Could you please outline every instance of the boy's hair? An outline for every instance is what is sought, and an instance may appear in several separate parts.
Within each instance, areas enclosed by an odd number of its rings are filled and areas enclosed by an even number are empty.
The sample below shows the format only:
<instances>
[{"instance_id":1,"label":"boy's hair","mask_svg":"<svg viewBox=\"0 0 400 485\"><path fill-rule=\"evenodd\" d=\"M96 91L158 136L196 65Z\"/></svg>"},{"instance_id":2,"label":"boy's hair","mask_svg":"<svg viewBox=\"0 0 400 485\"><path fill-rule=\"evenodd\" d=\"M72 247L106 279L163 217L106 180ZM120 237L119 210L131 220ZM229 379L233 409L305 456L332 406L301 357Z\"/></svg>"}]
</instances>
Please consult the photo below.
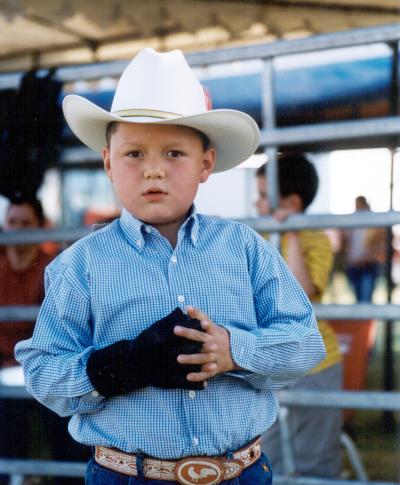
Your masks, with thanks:
<instances>
[{"instance_id":1,"label":"boy's hair","mask_svg":"<svg viewBox=\"0 0 400 485\"><path fill-rule=\"evenodd\" d=\"M303 211L311 204L317 192L319 183L317 171L312 163L301 153L288 153L286 154L278 154L278 170L279 192L282 198L292 194L298 194L303 202ZM258 168L256 173L257 177L265 176L266 163Z\"/></svg>"},{"instance_id":2,"label":"boy's hair","mask_svg":"<svg viewBox=\"0 0 400 485\"><path fill-rule=\"evenodd\" d=\"M192 131L195 135L199 137L203 147L203 150L206 151L210 146L210 141L208 137L202 132L194 128L182 125L173 125L179 128L184 128ZM118 121L113 121L108 124L106 128L106 132L105 134L107 147L110 147L111 137L116 131L118 126Z\"/></svg>"},{"instance_id":3,"label":"boy's hair","mask_svg":"<svg viewBox=\"0 0 400 485\"><path fill-rule=\"evenodd\" d=\"M32 208L37 219L39 223L39 226L44 226L45 222L45 218L42 204L36 197L22 194L18 192L13 195L9 200L9 205L7 209L7 214L10 209L13 206L27 205Z\"/></svg>"}]
</instances>

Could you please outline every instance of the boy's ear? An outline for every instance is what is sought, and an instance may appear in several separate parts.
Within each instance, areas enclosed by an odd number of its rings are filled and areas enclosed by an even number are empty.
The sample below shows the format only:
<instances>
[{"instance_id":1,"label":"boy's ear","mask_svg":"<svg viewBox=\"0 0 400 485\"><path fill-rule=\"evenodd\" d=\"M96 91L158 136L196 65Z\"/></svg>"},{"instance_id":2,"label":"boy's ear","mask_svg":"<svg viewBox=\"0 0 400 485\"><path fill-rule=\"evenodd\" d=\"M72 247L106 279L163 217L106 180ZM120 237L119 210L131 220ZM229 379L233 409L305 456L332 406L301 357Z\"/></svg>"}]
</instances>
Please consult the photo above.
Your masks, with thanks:
<instances>
[{"instance_id":1,"label":"boy's ear","mask_svg":"<svg viewBox=\"0 0 400 485\"><path fill-rule=\"evenodd\" d=\"M203 156L201 173L200 182L200 183L204 183L206 181L213 171L215 167L216 161L216 150L213 148L209 148L204 152Z\"/></svg>"},{"instance_id":2,"label":"boy's ear","mask_svg":"<svg viewBox=\"0 0 400 485\"><path fill-rule=\"evenodd\" d=\"M112 172L110 160L110 152L109 147L105 146L102 151L102 156L104 165L104 169L110 181L113 182L112 176Z\"/></svg>"}]
</instances>

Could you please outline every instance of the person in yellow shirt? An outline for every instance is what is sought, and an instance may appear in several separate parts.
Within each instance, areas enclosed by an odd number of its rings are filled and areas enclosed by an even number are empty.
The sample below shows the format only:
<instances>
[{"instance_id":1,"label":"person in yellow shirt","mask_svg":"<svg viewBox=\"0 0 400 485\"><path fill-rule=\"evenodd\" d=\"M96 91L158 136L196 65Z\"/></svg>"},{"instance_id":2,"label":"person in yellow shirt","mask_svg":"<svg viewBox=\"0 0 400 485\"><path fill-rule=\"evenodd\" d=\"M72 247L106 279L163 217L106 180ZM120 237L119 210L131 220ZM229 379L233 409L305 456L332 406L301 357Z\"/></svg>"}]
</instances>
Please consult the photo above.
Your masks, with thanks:
<instances>
[{"instance_id":1,"label":"person in yellow shirt","mask_svg":"<svg viewBox=\"0 0 400 485\"><path fill-rule=\"evenodd\" d=\"M332 409L304 407L290 408L288 420L296 475L324 478L339 478L341 469L340 435L342 427L342 415L340 409ZM256 205L259 215L272 215L279 220L283 221L292 214L303 213L312 202L318 189L318 177L315 167L303 154L296 153L278 155L279 200L277 209L272 212L268 196L268 188L265 165L259 168L256 173L258 194ZM328 237L321 231L302 230L295 232L287 232L283 234L281 244L282 254L292 272L302 286L312 302L319 303L327 286L333 263L333 253ZM334 332L327 322L319 321L318 325L323 338L327 354L325 359L305 376L298 379L290 388L302 390L342 390L342 364L338 343ZM263 448L270 458L275 474L285 473L278 421L263 436Z\"/></svg>"}]
</instances>

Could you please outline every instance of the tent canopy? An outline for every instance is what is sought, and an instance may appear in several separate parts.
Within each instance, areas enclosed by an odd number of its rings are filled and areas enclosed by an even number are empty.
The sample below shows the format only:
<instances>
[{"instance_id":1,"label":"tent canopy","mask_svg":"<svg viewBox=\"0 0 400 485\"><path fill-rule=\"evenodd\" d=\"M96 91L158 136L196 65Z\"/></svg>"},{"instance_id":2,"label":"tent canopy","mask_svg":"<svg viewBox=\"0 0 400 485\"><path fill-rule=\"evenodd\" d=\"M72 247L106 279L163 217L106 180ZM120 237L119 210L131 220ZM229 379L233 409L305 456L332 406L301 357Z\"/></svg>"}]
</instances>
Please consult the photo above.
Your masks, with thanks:
<instances>
[{"instance_id":1,"label":"tent canopy","mask_svg":"<svg viewBox=\"0 0 400 485\"><path fill-rule=\"evenodd\" d=\"M301 37L321 33L361 28L399 22L400 12L398 0L219 0L98 0L94 3L87 0L2 0L0 4L0 72L26 70L40 66L44 67L130 58L145 45L154 47L159 50L178 48L188 51Z\"/></svg>"}]
</instances>

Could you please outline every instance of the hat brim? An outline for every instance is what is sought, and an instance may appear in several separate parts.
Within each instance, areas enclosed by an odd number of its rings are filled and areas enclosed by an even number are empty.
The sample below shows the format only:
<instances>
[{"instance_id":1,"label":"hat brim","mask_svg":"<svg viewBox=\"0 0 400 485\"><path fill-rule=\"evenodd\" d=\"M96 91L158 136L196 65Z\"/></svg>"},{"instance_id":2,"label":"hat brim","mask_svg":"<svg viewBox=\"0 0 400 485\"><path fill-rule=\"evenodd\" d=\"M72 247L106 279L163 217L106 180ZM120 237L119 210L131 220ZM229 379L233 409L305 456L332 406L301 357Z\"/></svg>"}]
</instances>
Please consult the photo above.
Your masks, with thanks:
<instances>
[{"instance_id":1,"label":"hat brim","mask_svg":"<svg viewBox=\"0 0 400 485\"><path fill-rule=\"evenodd\" d=\"M101 154L106 143L105 134L107 125L113 121L129 123L145 123L189 126L203 132L210 140L217 153L216 166L214 172L221 172L234 167L249 158L255 151L259 144L259 130L255 121L247 114L236 110L224 109L212 110L204 113L188 116L182 116L164 119L145 117L130 119L113 114L101 108L83 97L76 95L67 95L63 101L63 109L66 120L73 133L88 147Z\"/></svg>"}]
</instances>

